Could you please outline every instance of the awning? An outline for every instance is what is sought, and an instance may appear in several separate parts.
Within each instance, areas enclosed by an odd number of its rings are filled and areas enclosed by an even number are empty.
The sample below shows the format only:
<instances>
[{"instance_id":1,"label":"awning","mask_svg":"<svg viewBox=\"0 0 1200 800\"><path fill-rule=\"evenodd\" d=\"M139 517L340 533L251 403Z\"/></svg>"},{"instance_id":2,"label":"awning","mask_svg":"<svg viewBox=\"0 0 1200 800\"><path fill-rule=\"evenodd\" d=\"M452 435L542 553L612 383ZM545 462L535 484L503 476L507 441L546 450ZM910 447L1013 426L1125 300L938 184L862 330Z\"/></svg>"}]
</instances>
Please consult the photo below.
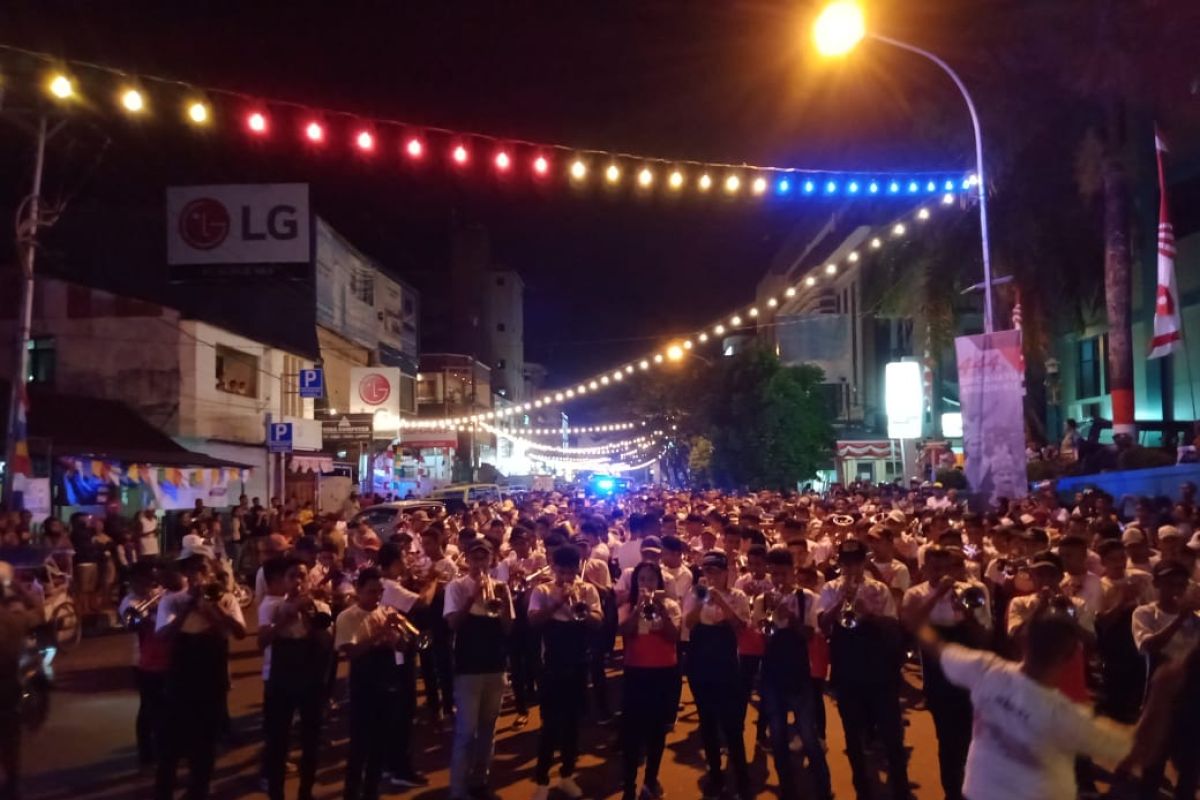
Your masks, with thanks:
<instances>
[{"instance_id":1,"label":"awning","mask_svg":"<svg viewBox=\"0 0 1200 800\"><path fill-rule=\"evenodd\" d=\"M334 457L330 455L312 455L292 454L288 461L289 471L300 473L307 473L328 474L334 472Z\"/></svg>"},{"instance_id":2,"label":"awning","mask_svg":"<svg viewBox=\"0 0 1200 800\"><path fill-rule=\"evenodd\" d=\"M840 440L836 442L835 454L837 458L875 459L888 458L894 455L891 440L863 440L859 441L847 440Z\"/></svg>"},{"instance_id":3,"label":"awning","mask_svg":"<svg viewBox=\"0 0 1200 800\"><path fill-rule=\"evenodd\" d=\"M34 454L48 450L55 458L68 457L176 467L225 467L249 470L252 466L188 450L146 420L130 407L117 401L54 392L36 385L29 386L29 438L34 441ZM0 403L6 406L9 393L5 388Z\"/></svg>"}]
</instances>

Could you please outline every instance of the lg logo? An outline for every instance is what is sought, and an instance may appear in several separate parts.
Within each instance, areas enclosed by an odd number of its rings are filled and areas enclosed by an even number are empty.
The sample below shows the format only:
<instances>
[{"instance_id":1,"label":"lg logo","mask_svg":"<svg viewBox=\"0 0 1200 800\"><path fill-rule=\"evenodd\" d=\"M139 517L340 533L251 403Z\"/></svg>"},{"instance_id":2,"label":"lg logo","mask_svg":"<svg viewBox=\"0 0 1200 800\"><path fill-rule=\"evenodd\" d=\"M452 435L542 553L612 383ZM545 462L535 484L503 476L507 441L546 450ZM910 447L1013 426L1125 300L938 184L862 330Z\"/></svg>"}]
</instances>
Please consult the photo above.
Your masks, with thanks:
<instances>
[{"instance_id":1,"label":"lg logo","mask_svg":"<svg viewBox=\"0 0 1200 800\"><path fill-rule=\"evenodd\" d=\"M224 243L233 227L233 221L228 209L218 200L208 197L202 197L190 201L183 207L178 220L179 235L189 247L199 250L213 250ZM241 205L239 218L238 237L242 242L256 242L269 240L285 241L297 239L299 229L296 206L281 204L268 208L265 219L255 220L252 206Z\"/></svg>"},{"instance_id":2,"label":"lg logo","mask_svg":"<svg viewBox=\"0 0 1200 800\"><path fill-rule=\"evenodd\" d=\"M365 404L375 406L383 404L389 397L391 392L390 383L386 377L377 373L372 373L363 377L360 381L358 389L360 397Z\"/></svg>"}]
</instances>

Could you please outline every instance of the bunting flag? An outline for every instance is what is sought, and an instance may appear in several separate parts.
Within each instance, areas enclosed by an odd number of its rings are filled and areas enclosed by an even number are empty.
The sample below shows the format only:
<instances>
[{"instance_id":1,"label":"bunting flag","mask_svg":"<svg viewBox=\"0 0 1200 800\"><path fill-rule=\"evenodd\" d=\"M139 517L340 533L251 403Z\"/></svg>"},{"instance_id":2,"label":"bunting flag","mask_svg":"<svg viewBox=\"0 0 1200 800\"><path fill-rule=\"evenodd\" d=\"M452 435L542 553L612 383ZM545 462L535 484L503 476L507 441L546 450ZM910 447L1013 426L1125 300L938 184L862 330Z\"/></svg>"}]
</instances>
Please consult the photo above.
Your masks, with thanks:
<instances>
[{"instance_id":1,"label":"bunting flag","mask_svg":"<svg viewBox=\"0 0 1200 800\"><path fill-rule=\"evenodd\" d=\"M18 391L18 398L16 412L16 426L14 432L13 460L11 470L13 476L22 476L27 479L33 477L33 470L28 445L28 427L27 422L28 400L25 385L21 384Z\"/></svg>"},{"instance_id":2,"label":"bunting flag","mask_svg":"<svg viewBox=\"0 0 1200 800\"><path fill-rule=\"evenodd\" d=\"M1164 166L1164 156L1167 151L1166 143L1156 127L1155 138L1160 194L1159 218L1157 249L1157 285L1153 327L1154 334L1149 344L1149 359L1159 358L1176 351L1182 345L1182 340L1174 266L1175 252L1175 242L1173 228L1169 218Z\"/></svg>"}]
</instances>

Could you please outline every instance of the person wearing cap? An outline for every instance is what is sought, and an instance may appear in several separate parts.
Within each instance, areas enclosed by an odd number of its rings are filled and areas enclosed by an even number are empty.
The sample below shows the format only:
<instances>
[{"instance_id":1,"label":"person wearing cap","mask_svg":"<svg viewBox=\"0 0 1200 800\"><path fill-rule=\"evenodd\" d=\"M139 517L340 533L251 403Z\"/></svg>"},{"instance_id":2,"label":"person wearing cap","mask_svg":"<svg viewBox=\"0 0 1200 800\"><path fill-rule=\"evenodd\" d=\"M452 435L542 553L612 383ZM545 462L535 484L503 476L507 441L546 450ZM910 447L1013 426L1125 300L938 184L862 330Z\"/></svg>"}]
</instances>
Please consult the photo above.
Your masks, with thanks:
<instances>
[{"instance_id":1,"label":"person wearing cap","mask_svg":"<svg viewBox=\"0 0 1200 800\"><path fill-rule=\"evenodd\" d=\"M608 724L613 720L609 708L606 660L614 647L617 622L617 601L613 590L612 575L607 561L592 557L593 538L583 534L577 534L571 538L572 545L580 552L583 581L594 586L600 599L604 620L600 628L589 635L589 670L593 696L593 712L599 724ZM643 553L648 544L661 550L657 537L648 537L642 540Z\"/></svg>"},{"instance_id":2,"label":"person wearing cap","mask_svg":"<svg viewBox=\"0 0 1200 800\"><path fill-rule=\"evenodd\" d=\"M1058 613L1071 618L1084 631L1078 638L1081 644L1072 659L1071 668L1061 671L1060 690L1075 702L1090 703L1090 695L1086 683L1086 651L1095 641L1095 616L1082 598L1069 596L1063 590L1064 572L1060 556L1048 550L1042 550L1030 557L1029 574L1033 584L1032 593L1014 597L1008 605L1006 628L1010 641L1019 653L1029 623L1034 619L1049 613Z\"/></svg>"},{"instance_id":3,"label":"person wearing cap","mask_svg":"<svg viewBox=\"0 0 1200 800\"><path fill-rule=\"evenodd\" d=\"M818 727L817 703L823 704L823 697L815 690L810 661L809 646L817 626L818 595L796 585L792 557L786 547L775 546L766 553L765 560L772 586L769 592L757 596L752 603L752 620L756 629L768 625L772 632L766 636L761 671L762 712L768 721L772 753L779 781L781 800L791 800L803 796L798 789L792 761L789 715L793 715L802 751L807 761L810 780L816 800L832 799L831 778Z\"/></svg>"},{"instance_id":4,"label":"person wearing cap","mask_svg":"<svg viewBox=\"0 0 1200 800\"><path fill-rule=\"evenodd\" d=\"M157 633L167 641L170 652L165 683L164 719L177 721L166 726L156 775L154 795L157 800L173 799L179 761L188 761L188 797L207 798L215 760L215 748L227 720L228 667L229 637L242 639L246 632L244 616L233 595L216 582L210 556L202 552L186 552L178 564L184 588L163 596L158 605L155 628Z\"/></svg>"},{"instance_id":5,"label":"person wearing cap","mask_svg":"<svg viewBox=\"0 0 1200 800\"><path fill-rule=\"evenodd\" d=\"M1121 537L1121 541L1125 548L1127 555L1130 569L1136 569L1151 574L1154 564L1159 561L1159 555L1153 551L1143 530L1137 527L1131 526L1126 528Z\"/></svg>"},{"instance_id":6,"label":"person wearing cap","mask_svg":"<svg viewBox=\"0 0 1200 800\"><path fill-rule=\"evenodd\" d=\"M530 625L528 612L531 589L539 583L552 581L544 553L534 551L532 533L522 522L513 526L509 539L511 551L495 568L495 577L507 585L513 597L515 619L508 638L508 649L514 705L516 713L512 727L515 731L524 728L528 723L529 708L534 696L536 678L540 670L541 654L540 636Z\"/></svg>"},{"instance_id":7,"label":"person wearing cap","mask_svg":"<svg viewBox=\"0 0 1200 800\"><path fill-rule=\"evenodd\" d=\"M1064 575L1061 585L1065 594L1082 599L1088 611L1094 616L1100 612L1103 592L1099 577L1088 570L1088 556L1089 550L1087 540L1077 535L1068 535L1061 538L1058 543L1057 551L1063 565Z\"/></svg>"},{"instance_id":8,"label":"person wearing cap","mask_svg":"<svg viewBox=\"0 0 1200 800\"><path fill-rule=\"evenodd\" d=\"M1134 610L1131 621L1133 637L1138 650L1149 658L1151 671L1166 661L1180 659L1200 641L1200 618L1196 617L1200 606L1193 598L1186 597L1189 581L1188 569L1178 561L1160 561L1152 571L1157 598L1154 602L1139 606Z\"/></svg>"},{"instance_id":9,"label":"person wearing cap","mask_svg":"<svg viewBox=\"0 0 1200 800\"><path fill-rule=\"evenodd\" d=\"M927 625L932 626L942 640L982 649L989 642L992 619L986 603L974 608L966 608L958 599L961 593L976 585L958 581L951 572L955 553L936 544L925 551L925 581L906 591L901 602L901 617L907 630L914 635ZM922 659L922 689L933 720L938 746L938 761L942 790L947 800L960 800L972 728L972 709L968 693L947 680L936 659Z\"/></svg>"},{"instance_id":10,"label":"person wearing cap","mask_svg":"<svg viewBox=\"0 0 1200 800\"><path fill-rule=\"evenodd\" d=\"M1186 545L1186 538L1180 528L1173 525L1163 525L1158 528L1157 535L1160 556L1160 560L1179 560L1179 556Z\"/></svg>"},{"instance_id":11,"label":"person wearing cap","mask_svg":"<svg viewBox=\"0 0 1200 800\"><path fill-rule=\"evenodd\" d=\"M1100 578L1100 607L1096 617L1097 651L1101 667L1097 711L1125 723L1132 723L1137 720L1146 679L1145 659L1138 651L1132 635L1132 615L1137 606L1152 602L1155 596L1150 576L1139 571L1128 571L1124 547L1117 539L1104 539L1097 546L1104 572Z\"/></svg>"},{"instance_id":12,"label":"person wearing cap","mask_svg":"<svg viewBox=\"0 0 1200 800\"><path fill-rule=\"evenodd\" d=\"M514 609L507 585L489 576L494 547L486 538L471 540L466 553L467 573L446 585L444 613L454 637L454 695L457 703L450 771L450 797L454 800L464 800L489 794L488 780L494 749L494 732L505 689L505 653L514 618Z\"/></svg>"},{"instance_id":13,"label":"person wearing cap","mask_svg":"<svg viewBox=\"0 0 1200 800\"><path fill-rule=\"evenodd\" d=\"M635 800L636 779L643 753L645 757L645 769L642 799L662 798L664 793L658 778L667 732L675 717L679 678L676 646L682 625L682 613L679 603L667 594L662 572L655 563L643 562L634 568L632 596L619 608L619 629L624 642L624 671L622 685L621 747L623 768L622 800Z\"/></svg>"},{"instance_id":14,"label":"person wearing cap","mask_svg":"<svg viewBox=\"0 0 1200 800\"><path fill-rule=\"evenodd\" d=\"M907 565L895 557L894 533L885 526L872 526L866 540L872 556L867 563L867 570L873 577L886 585L890 589L897 604L911 585L912 579Z\"/></svg>"},{"instance_id":15,"label":"person wearing cap","mask_svg":"<svg viewBox=\"0 0 1200 800\"><path fill-rule=\"evenodd\" d=\"M831 683L842 721L855 788L860 797L870 796L874 778L865 750L866 735L873 726L886 752L889 791L896 800L906 799L909 795L907 760L899 699L904 646L893 595L886 585L866 574L867 549L858 539L847 539L838 546L838 564L841 575L825 584L818 599L818 623L830 640Z\"/></svg>"},{"instance_id":16,"label":"person wearing cap","mask_svg":"<svg viewBox=\"0 0 1200 800\"><path fill-rule=\"evenodd\" d=\"M433 588L430 602L416 611L414 621L420 629L430 634L431 644L429 648L420 652L421 677L424 684L426 710L435 722L452 716L454 707L452 683L451 653L452 649L450 631L443 615L445 586L459 574L458 565L445 553L446 529L439 523L433 523L420 534L421 553L413 570L419 583ZM476 538L475 530L468 528L462 531L462 541L467 542Z\"/></svg>"},{"instance_id":17,"label":"person wearing cap","mask_svg":"<svg viewBox=\"0 0 1200 800\"><path fill-rule=\"evenodd\" d=\"M541 631L544 644L544 665L540 680L542 724L539 738L534 800L547 800L550 788L550 772L556 749L561 755L560 792L575 800L584 795L574 778L580 725L586 697L588 666L588 634L601 626L603 617L599 596L594 586L581 580L579 551L573 547L565 546L555 549L551 559L555 582L540 584L531 591L529 610L531 624Z\"/></svg>"},{"instance_id":18,"label":"person wearing cap","mask_svg":"<svg viewBox=\"0 0 1200 800\"><path fill-rule=\"evenodd\" d=\"M391 784L397 787L410 787L426 785L427 781L414 767L411 760L412 728L416 711L416 674L413 662L416 657L415 643L409 642L406 649L396 651L394 673L389 679L395 688L391 709L392 737L386 762ZM405 571L405 550L395 542L388 542L380 548L377 561L381 573L383 590L380 602L385 609L391 609L407 617L416 624L414 618L421 610L430 608L437 586L436 582L426 582L419 591L413 591L404 585Z\"/></svg>"},{"instance_id":19,"label":"person wearing cap","mask_svg":"<svg viewBox=\"0 0 1200 800\"><path fill-rule=\"evenodd\" d=\"M743 592L730 586L730 563L725 552L715 550L706 553L701 561L703 596L694 591L683 602L684 623L690 632L687 672L689 685L696 703L708 770L702 793L705 798L720 797L724 788L724 778L721 767L721 745L723 740L727 750L738 796L744 798L752 796L743 740L743 731L746 706L741 682L737 649L737 635L750 621L749 600Z\"/></svg>"}]
</instances>

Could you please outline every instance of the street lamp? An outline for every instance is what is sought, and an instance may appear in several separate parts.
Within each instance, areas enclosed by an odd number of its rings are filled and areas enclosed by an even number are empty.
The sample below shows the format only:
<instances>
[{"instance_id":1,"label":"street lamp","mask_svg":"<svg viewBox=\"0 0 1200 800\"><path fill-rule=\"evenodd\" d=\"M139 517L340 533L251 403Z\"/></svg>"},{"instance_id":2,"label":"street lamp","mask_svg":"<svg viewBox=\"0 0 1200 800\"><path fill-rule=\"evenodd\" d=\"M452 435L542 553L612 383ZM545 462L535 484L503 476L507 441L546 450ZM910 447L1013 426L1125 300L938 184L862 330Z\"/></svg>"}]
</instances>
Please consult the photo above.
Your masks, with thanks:
<instances>
[{"instance_id":1,"label":"street lamp","mask_svg":"<svg viewBox=\"0 0 1200 800\"><path fill-rule=\"evenodd\" d=\"M835 0L824 9L817 19L813 31L816 47L821 54L827 56L842 56L853 50L862 39L867 37L921 56L934 63L948 75L959 90L967 106L973 125L976 158L975 181L979 188L979 209L984 277L982 286L984 294L984 332L993 333L992 283L989 250L986 191L984 181L983 150L980 125L974 103L964 83L949 65L939 57L925 50L901 41L868 30L862 8L850 0Z\"/></svg>"}]
</instances>

